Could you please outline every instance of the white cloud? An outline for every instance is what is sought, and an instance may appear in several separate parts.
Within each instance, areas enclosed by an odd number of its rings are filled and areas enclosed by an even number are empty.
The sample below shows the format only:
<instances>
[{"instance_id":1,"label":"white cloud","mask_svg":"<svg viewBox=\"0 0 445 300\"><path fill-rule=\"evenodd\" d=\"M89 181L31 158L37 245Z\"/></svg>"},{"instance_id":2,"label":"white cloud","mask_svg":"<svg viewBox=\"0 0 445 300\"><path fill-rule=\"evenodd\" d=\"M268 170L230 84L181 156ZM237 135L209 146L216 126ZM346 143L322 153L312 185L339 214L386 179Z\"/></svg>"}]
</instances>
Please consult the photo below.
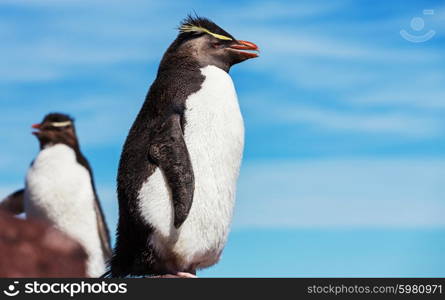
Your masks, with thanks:
<instances>
[{"instance_id":1,"label":"white cloud","mask_svg":"<svg viewBox=\"0 0 445 300\"><path fill-rule=\"evenodd\" d=\"M366 134L392 135L406 138L419 139L425 139L432 138L442 135L445 127L444 120L433 114L405 111L400 109L395 109L383 111L376 111L360 110L348 108L336 109L308 104L301 104L301 96L295 94L295 99L281 99L269 94L257 95L259 94L249 95L248 94L241 96L246 109L252 117L248 119L251 124L278 124L309 125L313 128L327 132L341 132L345 133L354 132Z\"/></svg>"},{"instance_id":2,"label":"white cloud","mask_svg":"<svg viewBox=\"0 0 445 300\"><path fill-rule=\"evenodd\" d=\"M340 1L325 3L317 3L313 1L289 1L285 3L281 2L264 2L254 1L246 4L242 4L235 9L231 8L223 8L220 14L221 18L225 16L229 15L235 19L244 20L249 20L249 22L262 21L281 21L286 18L299 19L307 17L313 18L337 11L346 5L347 1Z\"/></svg>"},{"instance_id":3,"label":"white cloud","mask_svg":"<svg viewBox=\"0 0 445 300\"><path fill-rule=\"evenodd\" d=\"M353 41L345 37L341 38L332 35L330 36L322 31L317 34L310 35L302 29L294 29L277 33L270 30L262 30L260 36L264 36L264 40L262 43L266 52L272 56L278 57L281 55L290 55L296 58L307 57L338 59L347 61L372 62L388 62L401 64L409 62L412 63L437 61L440 60L442 56L439 52L428 50L419 51L400 48L389 45L375 45L371 39L367 42L363 41L363 37L358 37Z\"/></svg>"},{"instance_id":4,"label":"white cloud","mask_svg":"<svg viewBox=\"0 0 445 300\"><path fill-rule=\"evenodd\" d=\"M421 227L445 227L445 192L444 188L445 178L445 160L399 159L361 159L356 160L280 161L263 163L247 162L242 169L235 216L235 228L258 227L398 227L404 228Z\"/></svg>"},{"instance_id":5,"label":"white cloud","mask_svg":"<svg viewBox=\"0 0 445 300\"><path fill-rule=\"evenodd\" d=\"M30 7L64 7L68 8L75 7L79 7L85 6L90 8L93 7L100 7L104 5L110 5L112 6L118 4L122 4L122 2L118 0L97 0L93 1L87 0L66 0L62 1L54 0L2 0L2 4L5 5L21 6ZM147 4L154 5L158 2L155 1L143 0L131 0L136 4L144 4L144 2ZM119 6L120 9L125 9L126 6Z\"/></svg>"},{"instance_id":6,"label":"white cloud","mask_svg":"<svg viewBox=\"0 0 445 300\"><path fill-rule=\"evenodd\" d=\"M160 58L163 52L176 34L175 27L179 21L177 17L170 19L163 17L166 11L173 15L178 11L182 11L181 6L169 2L133 1L131 5L123 5L118 1L61 1L46 0L42 1L5 1L1 3L0 7L6 5L17 6L25 12L29 9L36 11L28 17L23 17L15 19L6 18L0 21L0 27L8 30L0 30L0 38L5 41L0 51L0 55L8 58L0 62L0 75L4 83L44 81L50 81L80 74L88 74L91 69L103 65L111 66L115 64L133 63L137 62L145 64ZM39 12L44 12L44 17L39 16ZM27 28L33 27L32 34ZM116 74L110 73L110 78Z\"/></svg>"},{"instance_id":7,"label":"white cloud","mask_svg":"<svg viewBox=\"0 0 445 300\"><path fill-rule=\"evenodd\" d=\"M414 45L403 40L398 33L404 24L398 14L397 18L381 19L361 22L351 21L344 22L332 16L320 22L303 20L273 27L262 24L247 27L238 25L239 36L251 39L259 45L262 50L259 60L242 66L262 76L269 76L285 86L293 86L296 92L300 90L311 90L317 93L323 92L334 100L356 107L366 108L373 107L385 107L402 108L406 105L423 109L444 108L444 54L437 45L428 42L421 45ZM440 39L440 29L433 23L432 28L436 29ZM443 11L436 9L435 19ZM404 16L402 20L409 24L409 17Z\"/></svg>"},{"instance_id":8,"label":"white cloud","mask_svg":"<svg viewBox=\"0 0 445 300\"><path fill-rule=\"evenodd\" d=\"M322 128L326 130L334 130L384 134L394 134L414 137L427 138L439 135L442 131L444 124L436 120L424 117L399 113L380 113L380 114L340 112L323 109L297 107L292 110L284 110L277 114L277 120L279 114L279 120L286 120L298 123L308 123L315 127Z\"/></svg>"},{"instance_id":9,"label":"white cloud","mask_svg":"<svg viewBox=\"0 0 445 300\"><path fill-rule=\"evenodd\" d=\"M7 145L0 153L3 158L0 168L7 169L28 161L35 154L36 142L29 134L29 125L39 120L48 111L67 111L76 116L82 144L92 147L121 143L142 102L160 56L176 33L175 27L180 19L196 5L198 13L207 12L239 37L253 40L263 49L261 57L236 67L245 76L252 76L262 82L254 87L261 96L251 95L253 91L240 89L242 99L249 111L250 122L285 122L297 126L303 124L329 132L357 132L367 134L394 135L416 139L437 137L443 133L444 123L441 113L445 105L443 61L444 55L437 46L432 48L427 44L417 47L403 42L397 33L405 19L395 19L341 20L335 13L344 6L348 10L348 1L331 4L307 2L279 4L258 1L236 6L144 1L134 1L132 5L123 5L118 1L4 0L1 5L13 5L23 8L31 8L30 17L5 18L1 21L0 32L9 41L0 49L0 55L9 59L0 62L0 76L5 87L0 98L4 112L0 134L2 144ZM142 80L132 73L114 70L90 83L126 82L125 87L111 91L109 95L92 91L85 97L79 92L72 92L63 99L46 100L46 92L53 93L51 86L29 99L19 100L15 90L27 91L24 82L46 82L67 77L83 79L85 75L93 76L97 66L107 70L128 62L147 66L147 80ZM286 99L275 99L274 92L287 89ZM434 26L445 11L438 9L434 17ZM312 104L310 94L314 94L318 101ZM40 18L42 22L32 22L33 17ZM290 22L281 22L282 18L289 18ZM38 11L45 12L44 17L39 16ZM60 82L68 87L71 83ZM439 32L440 27L433 27Z\"/></svg>"},{"instance_id":10,"label":"white cloud","mask_svg":"<svg viewBox=\"0 0 445 300\"><path fill-rule=\"evenodd\" d=\"M439 112L445 108L445 88L443 84L445 81L445 73L438 71L431 71L427 72L414 72L398 79L394 78L390 79L375 89L368 89L355 93L342 99L355 106L381 106L385 107L392 106L402 106L407 108L411 107L416 109L429 110L433 112Z\"/></svg>"}]
</instances>

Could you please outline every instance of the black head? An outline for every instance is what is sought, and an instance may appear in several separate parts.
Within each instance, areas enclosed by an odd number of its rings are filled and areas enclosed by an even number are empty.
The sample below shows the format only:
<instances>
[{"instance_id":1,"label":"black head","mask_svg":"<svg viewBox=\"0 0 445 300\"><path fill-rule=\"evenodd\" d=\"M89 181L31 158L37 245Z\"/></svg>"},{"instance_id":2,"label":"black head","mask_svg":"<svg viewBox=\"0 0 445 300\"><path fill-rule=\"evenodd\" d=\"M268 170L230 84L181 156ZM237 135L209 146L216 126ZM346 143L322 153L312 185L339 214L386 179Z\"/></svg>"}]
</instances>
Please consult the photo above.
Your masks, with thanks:
<instances>
[{"instance_id":1,"label":"black head","mask_svg":"<svg viewBox=\"0 0 445 300\"><path fill-rule=\"evenodd\" d=\"M73 148L78 148L78 143L77 138L74 126L74 120L69 116L65 114L57 113L51 113L46 115L42 122L38 124L34 124L32 127L36 129L33 133L38 139L40 143L41 148L44 148L45 146L57 144L62 143L67 145Z\"/></svg>"},{"instance_id":2,"label":"black head","mask_svg":"<svg viewBox=\"0 0 445 300\"><path fill-rule=\"evenodd\" d=\"M253 43L236 39L230 34L210 20L205 18L188 16L180 25L179 30L180 32L177 38L167 51L167 55L185 56L192 57L201 66L214 65L229 72L231 66L244 61L248 59L258 57L257 53L247 51L259 51L258 47Z\"/></svg>"}]
</instances>

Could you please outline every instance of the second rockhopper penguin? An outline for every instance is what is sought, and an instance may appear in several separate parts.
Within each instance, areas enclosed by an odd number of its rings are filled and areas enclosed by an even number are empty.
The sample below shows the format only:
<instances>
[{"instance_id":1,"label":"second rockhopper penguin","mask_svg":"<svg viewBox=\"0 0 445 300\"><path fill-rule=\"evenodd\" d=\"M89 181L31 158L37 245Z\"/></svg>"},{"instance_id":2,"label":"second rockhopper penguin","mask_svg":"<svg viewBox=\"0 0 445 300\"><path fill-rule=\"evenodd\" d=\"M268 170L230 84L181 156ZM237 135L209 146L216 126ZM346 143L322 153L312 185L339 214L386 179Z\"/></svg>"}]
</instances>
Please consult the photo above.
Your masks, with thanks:
<instances>
[{"instance_id":1,"label":"second rockhopper penguin","mask_svg":"<svg viewBox=\"0 0 445 300\"><path fill-rule=\"evenodd\" d=\"M104 215L97 195L90 165L81 152L74 125L74 120L67 115L58 113L52 113L47 115L41 123L33 125L35 135L40 143L40 151L28 170L25 188L12 194L0 203L0 207L17 214L25 212L27 218L44 220L80 243L86 251L88 256L87 263L87 274L91 277L99 277L105 272L106 262L111 257L110 239Z\"/></svg>"}]
</instances>

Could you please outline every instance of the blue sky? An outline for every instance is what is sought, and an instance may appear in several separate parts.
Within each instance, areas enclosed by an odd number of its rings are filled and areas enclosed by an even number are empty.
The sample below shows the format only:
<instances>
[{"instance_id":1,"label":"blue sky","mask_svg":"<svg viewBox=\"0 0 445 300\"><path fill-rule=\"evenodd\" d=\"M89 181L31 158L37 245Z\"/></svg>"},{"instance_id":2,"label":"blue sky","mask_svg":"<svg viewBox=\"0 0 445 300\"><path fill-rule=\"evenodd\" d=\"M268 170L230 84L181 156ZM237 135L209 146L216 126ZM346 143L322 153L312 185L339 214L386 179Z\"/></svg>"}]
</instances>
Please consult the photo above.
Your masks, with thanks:
<instances>
[{"instance_id":1,"label":"blue sky","mask_svg":"<svg viewBox=\"0 0 445 300\"><path fill-rule=\"evenodd\" d=\"M146 1L54 0L3 0L0 4L0 105L0 197L23 185L23 178L29 163L38 151L37 143L30 133L30 126L51 111L67 112L75 116L83 150L93 166L98 187L111 227L115 227L117 212L115 182L117 164L124 139L154 77L161 56L175 36L178 22L193 10L212 19L237 38L254 42L261 47L261 57L234 67L232 71L246 125L246 145L232 234L221 264L201 274L210 276L445 276L445 267L442 263L445 246L445 68L445 1L439 1L281 1ZM411 43L398 34L402 28L415 35L422 35L431 30L437 32L433 38L423 43ZM422 17L426 27L418 32L409 27L413 17ZM270 260L270 256L278 251L281 261ZM423 15L423 9L434 9L434 15Z\"/></svg>"}]
</instances>

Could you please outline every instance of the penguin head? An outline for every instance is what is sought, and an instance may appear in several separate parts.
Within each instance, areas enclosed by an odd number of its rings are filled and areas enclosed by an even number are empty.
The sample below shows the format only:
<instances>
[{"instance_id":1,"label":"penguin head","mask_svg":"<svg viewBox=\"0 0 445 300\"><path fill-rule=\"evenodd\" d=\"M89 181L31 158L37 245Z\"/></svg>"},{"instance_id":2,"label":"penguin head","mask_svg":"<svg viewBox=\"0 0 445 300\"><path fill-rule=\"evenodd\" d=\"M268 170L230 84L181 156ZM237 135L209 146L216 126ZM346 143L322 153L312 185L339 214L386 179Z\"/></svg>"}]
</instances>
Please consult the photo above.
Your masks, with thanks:
<instances>
[{"instance_id":1,"label":"penguin head","mask_svg":"<svg viewBox=\"0 0 445 300\"><path fill-rule=\"evenodd\" d=\"M202 66L213 65L218 67L229 72L230 67L246 60L257 57L259 49L254 43L236 39L230 34L210 20L206 18L189 16L180 24L179 31L179 35L167 51L169 53L179 57L190 56Z\"/></svg>"},{"instance_id":2,"label":"penguin head","mask_svg":"<svg viewBox=\"0 0 445 300\"><path fill-rule=\"evenodd\" d=\"M72 147L77 147L77 138L74 126L74 120L69 116L65 114L57 113L51 113L46 115L41 123L35 124L31 127L35 129L32 133L38 138L42 149L46 146L51 145L62 143Z\"/></svg>"}]
</instances>

